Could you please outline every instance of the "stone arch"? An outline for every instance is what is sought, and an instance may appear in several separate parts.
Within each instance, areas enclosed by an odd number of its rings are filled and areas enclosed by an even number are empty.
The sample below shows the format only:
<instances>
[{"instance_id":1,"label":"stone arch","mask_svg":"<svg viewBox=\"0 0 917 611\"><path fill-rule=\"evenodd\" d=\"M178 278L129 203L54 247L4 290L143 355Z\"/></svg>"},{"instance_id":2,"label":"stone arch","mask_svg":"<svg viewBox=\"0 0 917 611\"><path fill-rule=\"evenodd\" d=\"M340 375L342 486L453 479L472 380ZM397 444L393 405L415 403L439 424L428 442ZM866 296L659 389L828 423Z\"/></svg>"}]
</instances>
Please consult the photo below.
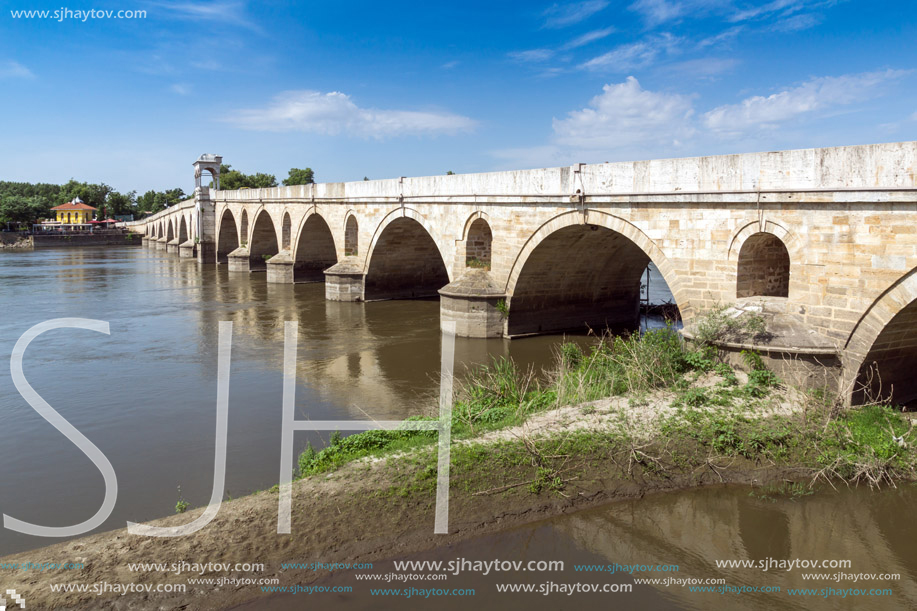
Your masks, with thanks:
<instances>
[{"instance_id":1,"label":"stone arch","mask_svg":"<svg viewBox=\"0 0 917 611\"><path fill-rule=\"evenodd\" d=\"M291 247L292 221L289 212L285 211L282 218L281 235L281 242L280 246L281 250L289 251Z\"/></svg>"},{"instance_id":2,"label":"stone arch","mask_svg":"<svg viewBox=\"0 0 917 611\"><path fill-rule=\"evenodd\" d=\"M857 323L843 347L845 388L849 388L853 402L862 402L866 397L866 388L873 395L891 396L893 402L913 404L917 397L917 378L914 374L914 364L917 360L917 268L902 277L873 302Z\"/></svg>"},{"instance_id":3,"label":"stone arch","mask_svg":"<svg viewBox=\"0 0 917 611\"><path fill-rule=\"evenodd\" d=\"M256 213L251 232L251 240L248 246L250 255L250 271L266 271L267 265L267 259L279 253L279 242L274 222L267 210L262 208Z\"/></svg>"},{"instance_id":4,"label":"stone arch","mask_svg":"<svg viewBox=\"0 0 917 611\"><path fill-rule=\"evenodd\" d=\"M359 253L359 225L355 215L352 211L347 214L345 222L344 235L344 256L357 256Z\"/></svg>"},{"instance_id":5,"label":"stone arch","mask_svg":"<svg viewBox=\"0 0 917 611\"><path fill-rule=\"evenodd\" d=\"M790 259L789 252L784 243L774 234L766 232L756 232L743 241L737 257L736 278L736 298L760 296L769 297L788 297L790 282Z\"/></svg>"},{"instance_id":6,"label":"stone arch","mask_svg":"<svg viewBox=\"0 0 917 611\"><path fill-rule=\"evenodd\" d=\"M424 229L429 237L431 237L437 248L437 253L443 261L447 260L444 254L445 250L442 246L445 242L429 221L424 216L414 209L406 207L399 207L388 213L382 220L376 228L365 255L364 256L364 269L368 269L369 264L373 253L380 238L386 227L393 222L401 218L409 218L418 222ZM452 273L447 267L447 272Z\"/></svg>"},{"instance_id":7,"label":"stone arch","mask_svg":"<svg viewBox=\"0 0 917 611\"><path fill-rule=\"evenodd\" d=\"M166 221L167 228L166 231L167 231L166 236L167 242L171 242L174 239L173 224L170 218L169 220Z\"/></svg>"},{"instance_id":8,"label":"stone arch","mask_svg":"<svg viewBox=\"0 0 917 611\"><path fill-rule=\"evenodd\" d=\"M249 240L249 218L247 210L243 208L241 216L240 229L240 241L242 246L248 246Z\"/></svg>"},{"instance_id":9,"label":"stone arch","mask_svg":"<svg viewBox=\"0 0 917 611\"><path fill-rule=\"evenodd\" d=\"M418 298L438 295L438 290L449 283L449 274L436 239L422 216L410 209L400 209L386 217L378 228L366 257L366 274L364 284L364 299L369 300Z\"/></svg>"},{"instance_id":10,"label":"stone arch","mask_svg":"<svg viewBox=\"0 0 917 611\"><path fill-rule=\"evenodd\" d=\"M313 212L305 217L300 227L293 255L294 260L293 275L294 282L324 282L324 270L337 263L337 252L333 236L329 225L320 214Z\"/></svg>"},{"instance_id":11,"label":"stone arch","mask_svg":"<svg viewBox=\"0 0 917 611\"><path fill-rule=\"evenodd\" d=\"M493 234L489 223L482 213L478 212L467 222L464 234L465 254L465 267L479 267L487 269L491 269Z\"/></svg>"},{"instance_id":12,"label":"stone arch","mask_svg":"<svg viewBox=\"0 0 917 611\"><path fill-rule=\"evenodd\" d=\"M188 233L188 229L184 215L180 219L179 224L178 237L180 245L185 242L189 239Z\"/></svg>"},{"instance_id":13,"label":"stone arch","mask_svg":"<svg viewBox=\"0 0 917 611\"><path fill-rule=\"evenodd\" d=\"M640 280L649 262L654 263L671 291L683 317L687 317L688 301L670 262L655 243L638 228L621 218L595 210L588 210L585 224L582 211L572 211L559 215L542 225L527 241L516 257L506 283L507 304L509 308L507 335L549 332L574 328L635 328L639 321Z\"/></svg>"},{"instance_id":14,"label":"stone arch","mask_svg":"<svg viewBox=\"0 0 917 611\"><path fill-rule=\"evenodd\" d=\"M237 227L234 215L228 207L224 209L218 228L217 243L217 263L226 263L228 260L228 254L239 247L240 241Z\"/></svg>"}]
</instances>

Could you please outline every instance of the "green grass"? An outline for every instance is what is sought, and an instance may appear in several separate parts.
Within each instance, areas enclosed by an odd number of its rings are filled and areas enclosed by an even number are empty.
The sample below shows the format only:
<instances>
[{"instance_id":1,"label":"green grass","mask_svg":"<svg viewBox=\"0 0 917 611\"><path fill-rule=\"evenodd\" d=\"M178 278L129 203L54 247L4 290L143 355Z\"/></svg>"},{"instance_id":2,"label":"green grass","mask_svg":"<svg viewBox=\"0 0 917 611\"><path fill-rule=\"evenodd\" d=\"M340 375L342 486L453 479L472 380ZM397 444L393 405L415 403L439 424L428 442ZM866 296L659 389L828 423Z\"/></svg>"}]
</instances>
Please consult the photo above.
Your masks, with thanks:
<instances>
[{"instance_id":1,"label":"green grass","mask_svg":"<svg viewBox=\"0 0 917 611\"><path fill-rule=\"evenodd\" d=\"M669 470L690 469L706 464L712 456L744 458L753 462L808 469L816 479L865 481L872 485L917 478L916 438L907 419L893 408L879 405L845 411L838 416L830 396L812 393L812 409L792 416L762 414L778 397L773 394L781 382L756 352L742 352L749 381L742 385L732 367L720 361L713 347L687 348L674 329L668 328L637 335L600 337L589 349L567 342L557 347L554 369L544 377L518 367L511 359L499 358L470 370L460 386L452 413L452 438L472 440L486 432L520 425L539 412L625 394L638 404L647 401L650 392L661 388L673 393L676 412L661 425L658 456L651 458L622 433L583 431L539 438L452 446L452 472L465 492L476 493L516 478L530 491L562 494L567 480L597 461L625 452L628 474L634 465L664 477ZM298 477L328 472L360 458L404 455L392 461L397 483L389 493L401 496L431 493L436 483L436 431L374 430L343 437L335 432L326 448L318 450L309 445L299 458ZM582 414L594 413L595 407L584 405Z\"/></svg>"}]
</instances>

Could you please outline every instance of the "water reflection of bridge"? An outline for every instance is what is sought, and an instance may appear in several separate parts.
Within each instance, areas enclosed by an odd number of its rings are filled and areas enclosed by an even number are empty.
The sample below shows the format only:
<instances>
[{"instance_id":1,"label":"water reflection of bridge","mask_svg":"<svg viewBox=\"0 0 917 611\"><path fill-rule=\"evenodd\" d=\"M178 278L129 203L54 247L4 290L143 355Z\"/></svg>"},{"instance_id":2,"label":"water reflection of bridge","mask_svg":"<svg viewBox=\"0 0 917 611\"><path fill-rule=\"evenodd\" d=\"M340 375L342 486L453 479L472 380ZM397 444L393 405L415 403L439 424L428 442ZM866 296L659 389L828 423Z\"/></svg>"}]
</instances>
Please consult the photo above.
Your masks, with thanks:
<instances>
[{"instance_id":1,"label":"water reflection of bridge","mask_svg":"<svg viewBox=\"0 0 917 611\"><path fill-rule=\"evenodd\" d=\"M917 527L910 518L911 508L917 499L913 489L872 492L865 490L846 490L836 494L824 493L797 500L762 501L749 496L747 490L723 487L646 497L636 502L622 502L602 509L578 513L557 522L555 528L575 539L582 547L620 564L679 565L678 573L641 573L637 577L725 578L727 585L757 587L781 586L781 593L716 594L691 592L685 587L658 587L659 592L689 609L769 610L777 608L807 610L850 608L869 610L917 609ZM760 560L764 559L851 560L850 568L802 570L721 569L716 566L716 560ZM891 597L862 596L844 599L813 596L791 597L785 593L787 588L892 588ZM899 581L832 582L802 579L802 573L900 573Z\"/></svg>"}]
</instances>

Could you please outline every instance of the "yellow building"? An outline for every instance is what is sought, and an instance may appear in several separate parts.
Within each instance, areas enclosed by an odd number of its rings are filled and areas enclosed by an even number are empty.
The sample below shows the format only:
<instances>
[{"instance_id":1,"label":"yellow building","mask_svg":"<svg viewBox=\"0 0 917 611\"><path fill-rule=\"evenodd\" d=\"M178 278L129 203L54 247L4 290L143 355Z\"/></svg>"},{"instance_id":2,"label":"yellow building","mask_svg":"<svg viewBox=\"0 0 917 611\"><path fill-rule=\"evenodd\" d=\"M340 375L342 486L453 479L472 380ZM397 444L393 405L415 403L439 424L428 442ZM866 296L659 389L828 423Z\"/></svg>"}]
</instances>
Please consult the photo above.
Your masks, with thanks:
<instances>
[{"instance_id":1,"label":"yellow building","mask_svg":"<svg viewBox=\"0 0 917 611\"><path fill-rule=\"evenodd\" d=\"M79 198L75 198L74 200L65 204L50 209L56 213L56 222L64 224L85 224L92 220L92 213L97 209L82 202Z\"/></svg>"}]
</instances>

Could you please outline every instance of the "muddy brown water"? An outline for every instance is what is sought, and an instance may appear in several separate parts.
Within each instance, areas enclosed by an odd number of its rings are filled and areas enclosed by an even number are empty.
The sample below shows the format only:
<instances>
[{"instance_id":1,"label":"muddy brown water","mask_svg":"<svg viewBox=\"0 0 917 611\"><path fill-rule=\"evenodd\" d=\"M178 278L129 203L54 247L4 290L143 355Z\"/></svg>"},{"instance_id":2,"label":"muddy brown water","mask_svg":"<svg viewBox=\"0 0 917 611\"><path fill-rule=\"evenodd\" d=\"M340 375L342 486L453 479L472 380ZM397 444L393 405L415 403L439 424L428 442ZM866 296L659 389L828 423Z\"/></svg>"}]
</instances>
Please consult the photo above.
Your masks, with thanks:
<instances>
[{"instance_id":1,"label":"muddy brown water","mask_svg":"<svg viewBox=\"0 0 917 611\"><path fill-rule=\"evenodd\" d=\"M281 425L283 322L300 321L297 400L297 419L392 420L436 412L440 358L439 303L435 300L341 303L325 301L323 284L270 285L263 274L229 274L225 265L201 267L194 261L150 249L85 247L65 249L6 251L0 253L0 353L8 360L18 338L34 324L65 316L108 321L111 335L72 329L52 330L35 339L26 352L23 369L30 384L54 408L102 450L118 474L117 507L100 531L173 513L180 496L195 507L209 502L213 477L218 321L233 321L226 491L235 497L272 487L279 478ZM0 414L6 443L0 444L0 511L13 517L45 526L65 526L86 520L98 510L104 491L102 476L85 455L31 409L14 388L8 365L0 366ZM456 347L457 373L501 355L538 370L552 363L552 349L564 336L554 335L513 340L457 340ZM0 528L0 556L53 543ZM329 434L296 433L296 454L309 442L321 448ZM660 277L650 282L651 298L669 299Z\"/></svg>"},{"instance_id":2,"label":"muddy brown water","mask_svg":"<svg viewBox=\"0 0 917 611\"><path fill-rule=\"evenodd\" d=\"M280 461L283 321L300 321L297 410L301 419L399 419L434 410L439 359L438 303L434 300L360 304L325 302L322 284L267 285L263 274L229 275L224 266L202 268L162 252L128 247L0 252L0 353L8 358L18 337L32 325L61 316L108 320L112 335L75 330L51 331L34 340L23 361L26 377L39 394L99 447L113 464L119 483L118 503L101 531L170 514L180 496L195 506L209 500L213 468L217 323L234 321L230 392L227 492L232 497L271 487L277 481ZM475 598L436 597L434 606L446 609L496 605L507 608L567 609L594 604L623 609L917 608L917 531L911 514L917 495L911 486L877 494L864 490L825 492L797 499L759 500L744 488L724 488L667 494L580 512L432 551L410 559L564 560L564 572L451 576L446 582L371 584L375 587L474 588ZM83 521L96 512L103 494L102 476L84 455L33 411L14 389L8 366L0 367L0 411L6 443L0 444L0 510L7 515L43 525L61 526ZM630 593L583 594L498 594L495 584L633 584L633 575L574 571L574 564L678 565L679 571L663 574L638 573L636 577L723 578L730 587L782 587L781 593L697 593L684 586L639 585ZM246 609L285 609L317 604L331 608L429 608L432 599L373 596L369 584L346 571L320 577L312 586L353 586L353 592L272 597ZM456 355L459 370L504 354L536 369L549 365L560 335L512 340L457 340ZM900 574L897 581L802 581L802 570L723 569L716 560L761 559L849 559L851 567L817 572ZM787 588L892 588L893 596L789 596ZM53 543L0 529L0 556ZM296 452L308 442L322 446L328 435L296 433ZM389 562L375 565L375 574L395 571ZM291 563L326 560L291 558Z\"/></svg>"}]
</instances>

